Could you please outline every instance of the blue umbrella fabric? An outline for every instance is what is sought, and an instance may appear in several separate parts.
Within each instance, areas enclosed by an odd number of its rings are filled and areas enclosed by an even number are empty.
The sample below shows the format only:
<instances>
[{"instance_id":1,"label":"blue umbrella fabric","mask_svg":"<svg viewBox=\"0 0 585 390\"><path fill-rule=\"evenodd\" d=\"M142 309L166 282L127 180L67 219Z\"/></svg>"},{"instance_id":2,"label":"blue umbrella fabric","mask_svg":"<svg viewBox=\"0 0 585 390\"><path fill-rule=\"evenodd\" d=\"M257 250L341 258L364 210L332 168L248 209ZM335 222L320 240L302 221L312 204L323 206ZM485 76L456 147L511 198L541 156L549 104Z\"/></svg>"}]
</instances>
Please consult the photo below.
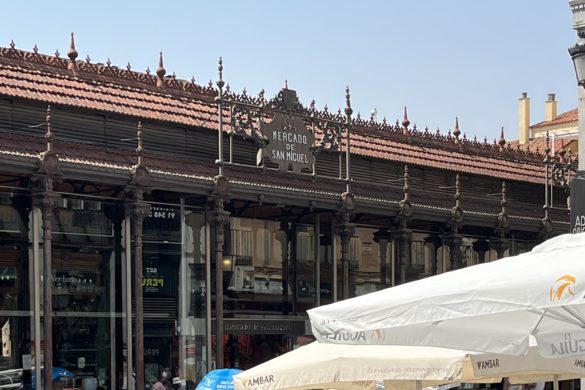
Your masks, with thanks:
<instances>
[{"instance_id":1,"label":"blue umbrella fabric","mask_svg":"<svg viewBox=\"0 0 585 390\"><path fill-rule=\"evenodd\" d=\"M234 390L233 376L243 371L233 368L228 369L217 369L209 372L201 381L197 386L195 390Z\"/></svg>"},{"instance_id":2,"label":"blue umbrella fabric","mask_svg":"<svg viewBox=\"0 0 585 390\"><path fill-rule=\"evenodd\" d=\"M52 380L54 381L58 381L62 379L63 378L74 378L74 374L70 371L66 369L58 367L53 367L52 370ZM35 382L36 384L35 376L35 372L33 368L32 373L31 381L32 383L32 388L35 388ZM43 372L45 368L41 368L41 372ZM44 380L44 374L42 374L42 380Z\"/></svg>"}]
</instances>

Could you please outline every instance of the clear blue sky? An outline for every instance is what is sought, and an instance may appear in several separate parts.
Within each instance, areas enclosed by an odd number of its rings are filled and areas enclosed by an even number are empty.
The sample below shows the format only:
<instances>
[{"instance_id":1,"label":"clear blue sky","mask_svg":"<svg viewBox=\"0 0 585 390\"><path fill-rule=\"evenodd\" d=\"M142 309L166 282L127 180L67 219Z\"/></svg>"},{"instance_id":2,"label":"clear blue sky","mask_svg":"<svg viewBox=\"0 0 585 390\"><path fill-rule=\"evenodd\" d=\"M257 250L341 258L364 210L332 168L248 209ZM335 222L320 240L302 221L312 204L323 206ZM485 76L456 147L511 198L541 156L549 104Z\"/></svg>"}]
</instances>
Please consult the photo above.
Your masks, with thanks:
<instances>
[{"instance_id":1,"label":"clear blue sky","mask_svg":"<svg viewBox=\"0 0 585 390\"><path fill-rule=\"evenodd\" d=\"M367 116L376 107L380 121L384 115L392 122L402 116L403 107L407 105L410 119L420 128L449 130L458 115L461 130L472 136L496 138L502 125L506 128L506 139L516 139L518 130L517 105L522 91L531 96L533 124L543 119L546 94L557 93L560 113L577 106L577 90L573 67L566 48L575 44L576 36L571 27L571 14L567 0L480 0L292 1L111 1L23 1L3 1L0 45L7 46L13 38L18 48L30 50L36 43L42 53L67 52L70 32L75 32L77 49L83 59L89 54L93 62L105 62L109 57L114 65L123 66L130 62L135 70L156 69L159 51L163 50L167 72L188 80L193 75L200 84L216 78L217 57L223 56L226 80L235 91L245 88L253 94L264 88L268 96L274 95L287 78L290 88L297 90L302 102L308 104L314 97L318 107L328 106L333 109L343 106L345 84L351 86L353 110Z\"/></svg>"}]
</instances>

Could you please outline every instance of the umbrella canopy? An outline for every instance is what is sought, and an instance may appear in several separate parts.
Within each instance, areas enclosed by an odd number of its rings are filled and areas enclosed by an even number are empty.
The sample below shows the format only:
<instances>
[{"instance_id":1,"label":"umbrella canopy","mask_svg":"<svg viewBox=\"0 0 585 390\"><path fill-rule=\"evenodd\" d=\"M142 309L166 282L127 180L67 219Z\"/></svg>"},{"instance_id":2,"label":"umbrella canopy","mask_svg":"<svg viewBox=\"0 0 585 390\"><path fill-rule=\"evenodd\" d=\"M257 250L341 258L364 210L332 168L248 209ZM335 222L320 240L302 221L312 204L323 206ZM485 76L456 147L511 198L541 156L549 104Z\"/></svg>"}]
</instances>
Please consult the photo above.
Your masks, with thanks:
<instances>
[{"instance_id":1,"label":"umbrella canopy","mask_svg":"<svg viewBox=\"0 0 585 390\"><path fill-rule=\"evenodd\" d=\"M553 365L547 365L547 359L541 357L533 347L526 356L497 355L431 347L390 346L326 344L314 342L236 375L234 381L236 390L271 390L282 389L293 390L321 388L350 389L374 389L377 382L384 382L386 389L403 390L456 382L479 383L501 382L501 376L509 376L512 383L530 383L535 382L533 375L537 375L539 380L572 379L585 375L585 367L575 366L575 358L555 359Z\"/></svg>"},{"instance_id":2,"label":"umbrella canopy","mask_svg":"<svg viewBox=\"0 0 585 390\"><path fill-rule=\"evenodd\" d=\"M205 375L201 382L197 385L196 390L234 390L233 376L241 372L241 370L232 368L227 369L218 369L211 371Z\"/></svg>"},{"instance_id":3,"label":"umbrella canopy","mask_svg":"<svg viewBox=\"0 0 585 390\"><path fill-rule=\"evenodd\" d=\"M308 311L314 335L322 342L335 343L412 345L436 346L496 353L522 355L528 351L530 334L536 337L540 353L548 357L578 356L585 355L585 233L561 235L545 242L527 253L446 273L317 308Z\"/></svg>"}]
</instances>

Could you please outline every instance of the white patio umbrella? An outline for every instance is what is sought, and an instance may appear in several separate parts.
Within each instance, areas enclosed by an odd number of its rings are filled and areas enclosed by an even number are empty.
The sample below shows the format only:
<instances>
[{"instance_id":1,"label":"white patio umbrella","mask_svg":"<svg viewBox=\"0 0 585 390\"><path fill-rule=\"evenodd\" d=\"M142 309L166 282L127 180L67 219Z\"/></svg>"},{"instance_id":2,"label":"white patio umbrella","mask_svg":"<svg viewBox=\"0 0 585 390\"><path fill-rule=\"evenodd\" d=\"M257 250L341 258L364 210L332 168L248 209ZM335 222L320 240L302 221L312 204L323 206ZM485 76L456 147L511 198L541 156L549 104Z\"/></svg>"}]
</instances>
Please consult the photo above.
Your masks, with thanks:
<instances>
[{"instance_id":1,"label":"white patio umbrella","mask_svg":"<svg viewBox=\"0 0 585 390\"><path fill-rule=\"evenodd\" d=\"M500 382L503 375L509 377L511 383L532 383L536 381L551 381L555 379L571 379L585 376L585 367L575 364L575 358L554 359L553 365L548 363L551 359L542 358L533 347L526 356L519 356L472 353L466 351L432 347L421 347L329 344L314 342L245 371L233 377L236 390L320 389L374 389L376 382L384 382L386 389L407 390L449 383L487 383Z\"/></svg>"},{"instance_id":2,"label":"white patio umbrella","mask_svg":"<svg viewBox=\"0 0 585 390\"><path fill-rule=\"evenodd\" d=\"M531 252L446 273L328 305L308 310L314 334L319 341L330 343L416 345L436 346L495 353L521 355L527 352L529 345L529 335L535 335L540 353L546 357L580 356L585 354L585 233L558 236L534 248Z\"/></svg>"}]
</instances>

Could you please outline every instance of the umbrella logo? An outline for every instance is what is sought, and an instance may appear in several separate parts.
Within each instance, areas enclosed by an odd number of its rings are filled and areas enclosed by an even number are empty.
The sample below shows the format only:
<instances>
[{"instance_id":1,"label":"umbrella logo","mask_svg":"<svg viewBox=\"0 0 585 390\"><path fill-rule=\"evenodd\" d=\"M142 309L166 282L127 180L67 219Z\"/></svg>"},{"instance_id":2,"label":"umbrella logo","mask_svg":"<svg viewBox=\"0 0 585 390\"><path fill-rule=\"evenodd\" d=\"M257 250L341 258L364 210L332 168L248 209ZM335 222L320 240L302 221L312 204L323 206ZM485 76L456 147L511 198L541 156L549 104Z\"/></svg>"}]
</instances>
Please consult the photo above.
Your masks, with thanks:
<instances>
[{"instance_id":1,"label":"umbrella logo","mask_svg":"<svg viewBox=\"0 0 585 390\"><path fill-rule=\"evenodd\" d=\"M560 301L564 294L568 294L572 296L574 295L572 287L575 285L576 279L574 276L566 274L560 277L555 281L555 286L551 287L549 293L549 297L551 302Z\"/></svg>"},{"instance_id":2,"label":"umbrella logo","mask_svg":"<svg viewBox=\"0 0 585 390\"><path fill-rule=\"evenodd\" d=\"M381 329L376 329L372 331L372 336L371 334L372 339L377 340L377 342L383 342L385 338L385 335L383 330Z\"/></svg>"}]
</instances>

